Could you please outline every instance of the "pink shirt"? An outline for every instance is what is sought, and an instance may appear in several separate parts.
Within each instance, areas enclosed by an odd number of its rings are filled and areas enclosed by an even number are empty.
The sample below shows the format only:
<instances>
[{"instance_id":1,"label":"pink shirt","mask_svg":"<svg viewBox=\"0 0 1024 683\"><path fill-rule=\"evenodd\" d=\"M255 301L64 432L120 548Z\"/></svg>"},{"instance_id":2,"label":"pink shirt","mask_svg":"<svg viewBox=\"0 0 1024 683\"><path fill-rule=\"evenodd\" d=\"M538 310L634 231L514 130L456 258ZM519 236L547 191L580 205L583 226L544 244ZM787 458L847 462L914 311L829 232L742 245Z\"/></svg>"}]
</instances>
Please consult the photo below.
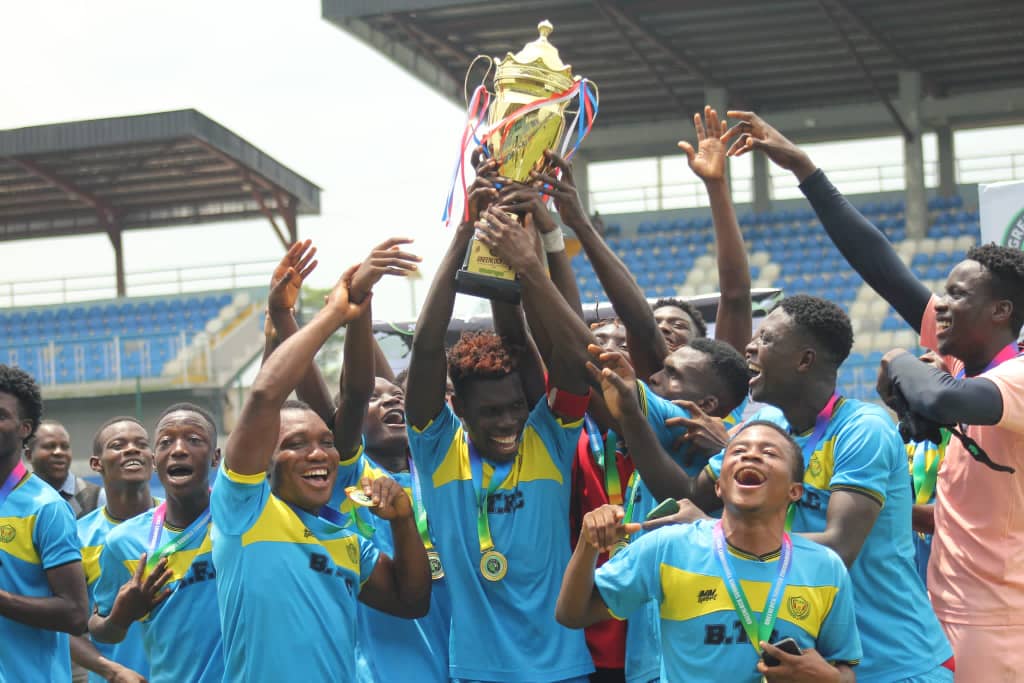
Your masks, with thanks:
<instances>
[{"instance_id":1,"label":"pink shirt","mask_svg":"<svg viewBox=\"0 0 1024 683\"><path fill-rule=\"evenodd\" d=\"M1015 357L980 375L995 384L1002 395L1003 413L999 423L991 426L969 426L967 432L996 462L1017 468L1016 474L997 472L973 460L955 437L950 441L944 462L938 476L935 512L935 529L928 571L928 588L936 615L944 622L982 626L1024 625L1024 357ZM933 350L937 348L934 296L922 319L921 344ZM945 356L947 365L955 376L963 367L962 361Z\"/></svg>"}]
</instances>

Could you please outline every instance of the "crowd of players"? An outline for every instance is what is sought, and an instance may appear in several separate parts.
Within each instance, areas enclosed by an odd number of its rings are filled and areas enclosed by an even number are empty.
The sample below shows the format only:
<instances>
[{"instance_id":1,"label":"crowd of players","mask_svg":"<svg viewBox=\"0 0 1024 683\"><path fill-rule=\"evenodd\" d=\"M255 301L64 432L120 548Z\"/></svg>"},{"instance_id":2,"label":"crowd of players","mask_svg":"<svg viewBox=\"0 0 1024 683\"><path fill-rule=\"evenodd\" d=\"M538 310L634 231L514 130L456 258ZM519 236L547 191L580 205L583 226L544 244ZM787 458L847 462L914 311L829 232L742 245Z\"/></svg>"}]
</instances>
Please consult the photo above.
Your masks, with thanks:
<instances>
[{"instance_id":1,"label":"crowd of players","mask_svg":"<svg viewBox=\"0 0 1024 683\"><path fill-rule=\"evenodd\" d=\"M583 211L568 164L552 153L526 184L501 178L495 160L478 160L467 219L456 229L418 318L407 375L396 378L371 333L371 289L384 275L407 276L420 262L403 238L391 238L342 275L320 311L300 328L293 313L303 280L318 265L310 242L294 244L271 277L263 364L221 455L215 421L196 404L169 405L151 431L132 417L113 417L96 430L89 466L103 478L102 492L71 475L69 437L62 425L44 420L40 392L30 375L0 365L0 682L66 681L88 672L89 680L178 682L247 681L750 681L987 682L1024 680L1024 487L1012 468L1024 451L1024 362L1017 341L1024 318L1024 252L991 245L976 247L949 273L944 294L933 294L914 278L882 234L856 211L802 151L753 113L731 112L732 128L708 108L695 118L697 145L679 144L707 188L713 214L721 294L713 340L696 308L674 299L653 306ZM794 174L824 227L852 267L903 316L933 353L924 362L901 348L886 354L879 369L879 394L900 418L900 428L882 407L843 397L835 379L854 342L850 319L832 302L806 295L785 297L752 333L749 268L727 187L726 160L750 152L762 153ZM455 274L474 235L520 274L522 307L492 301L494 331L465 334L449 349L444 342L456 295ZM551 195L561 221L577 235L618 317L586 325L563 237L542 196ZM339 392L334 396L312 360L328 337L347 326ZM154 468L167 494L154 500L148 485Z\"/></svg>"}]
</instances>

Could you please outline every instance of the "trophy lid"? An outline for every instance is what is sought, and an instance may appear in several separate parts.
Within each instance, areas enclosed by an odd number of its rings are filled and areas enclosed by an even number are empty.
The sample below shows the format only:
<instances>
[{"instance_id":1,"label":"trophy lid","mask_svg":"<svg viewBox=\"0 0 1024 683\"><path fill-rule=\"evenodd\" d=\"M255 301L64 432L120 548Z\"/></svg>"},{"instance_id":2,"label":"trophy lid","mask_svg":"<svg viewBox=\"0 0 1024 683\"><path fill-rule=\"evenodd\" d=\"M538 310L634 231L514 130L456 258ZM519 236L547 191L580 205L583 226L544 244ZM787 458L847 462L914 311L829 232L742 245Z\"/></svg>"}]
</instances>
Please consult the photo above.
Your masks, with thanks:
<instances>
[{"instance_id":1,"label":"trophy lid","mask_svg":"<svg viewBox=\"0 0 1024 683\"><path fill-rule=\"evenodd\" d=\"M549 42L548 37L554 28L550 21L544 20L537 25L539 35L537 39L528 43L517 54L507 53L506 57L498 62L495 76L497 80L510 77L515 78L530 75L536 77L544 73L545 79L558 83L564 87L569 87L572 83L572 67L562 62L557 48Z\"/></svg>"}]
</instances>

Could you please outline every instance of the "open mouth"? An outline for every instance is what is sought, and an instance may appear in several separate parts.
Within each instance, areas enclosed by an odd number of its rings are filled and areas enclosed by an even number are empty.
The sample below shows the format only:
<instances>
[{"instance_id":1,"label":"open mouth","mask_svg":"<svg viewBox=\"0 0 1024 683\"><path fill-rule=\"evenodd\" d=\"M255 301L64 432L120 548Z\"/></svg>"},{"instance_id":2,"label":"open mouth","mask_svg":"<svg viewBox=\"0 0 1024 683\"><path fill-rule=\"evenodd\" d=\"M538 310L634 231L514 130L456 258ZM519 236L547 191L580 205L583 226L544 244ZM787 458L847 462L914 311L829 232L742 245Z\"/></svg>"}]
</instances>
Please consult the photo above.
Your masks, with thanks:
<instances>
[{"instance_id":1,"label":"open mouth","mask_svg":"<svg viewBox=\"0 0 1024 683\"><path fill-rule=\"evenodd\" d=\"M937 334L942 334L948 331L952 326L951 321L947 320L940 320L936 319L936 330Z\"/></svg>"},{"instance_id":2,"label":"open mouth","mask_svg":"<svg viewBox=\"0 0 1024 683\"><path fill-rule=\"evenodd\" d=\"M508 436L494 436L490 437L491 441L499 451L504 452L514 451L518 446L518 435L510 435Z\"/></svg>"},{"instance_id":3,"label":"open mouth","mask_svg":"<svg viewBox=\"0 0 1024 683\"><path fill-rule=\"evenodd\" d=\"M329 473L327 467L319 467L317 468L313 468L303 473L301 476L306 482L318 488L322 488L327 485L329 478Z\"/></svg>"},{"instance_id":4,"label":"open mouth","mask_svg":"<svg viewBox=\"0 0 1024 683\"><path fill-rule=\"evenodd\" d=\"M188 479L194 474L194 469L190 465L177 463L179 464L171 464L167 469L167 477L171 480L183 480Z\"/></svg>"},{"instance_id":5,"label":"open mouth","mask_svg":"<svg viewBox=\"0 0 1024 683\"><path fill-rule=\"evenodd\" d=\"M392 426L400 426L405 427L406 421L404 410L398 408L387 411L382 417L382 422L387 425Z\"/></svg>"},{"instance_id":6,"label":"open mouth","mask_svg":"<svg viewBox=\"0 0 1024 683\"><path fill-rule=\"evenodd\" d=\"M128 458L122 462L121 467L122 471L131 472L142 471L144 468L144 464L141 459L135 458ZM168 472L170 475L170 468Z\"/></svg>"},{"instance_id":7,"label":"open mouth","mask_svg":"<svg viewBox=\"0 0 1024 683\"><path fill-rule=\"evenodd\" d=\"M763 368L757 364L749 360L747 364L747 369L750 383L752 383L760 377L762 372L763 372Z\"/></svg>"},{"instance_id":8,"label":"open mouth","mask_svg":"<svg viewBox=\"0 0 1024 683\"><path fill-rule=\"evenodd\" d=\"M745 467L738 470L734 475L734 480L742 487L759 487L765 483L766 477L758 470L749 467Z\"/></svg>"}]
</instances>

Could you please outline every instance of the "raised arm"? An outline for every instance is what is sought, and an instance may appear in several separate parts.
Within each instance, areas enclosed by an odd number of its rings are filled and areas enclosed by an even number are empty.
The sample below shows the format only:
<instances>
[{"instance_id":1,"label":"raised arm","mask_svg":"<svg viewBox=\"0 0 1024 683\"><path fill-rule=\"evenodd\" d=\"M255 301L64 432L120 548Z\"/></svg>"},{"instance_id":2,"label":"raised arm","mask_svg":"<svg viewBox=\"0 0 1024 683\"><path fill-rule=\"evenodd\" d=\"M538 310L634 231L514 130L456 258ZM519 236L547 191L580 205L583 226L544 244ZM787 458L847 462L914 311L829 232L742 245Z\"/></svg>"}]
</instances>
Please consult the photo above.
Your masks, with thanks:
<instances>
[{"instance_id":1,"label":"raised arm","mask_svg":"<svg viewBox=\"0 0 1024 683\"><path fill-rule=\"evenodd\" d=\"M52 595L44 597L34 597L0 591L0 616L33 628L79 635L87 633L88 613L88 597L81 562L75 561L45 571Z\"/></svg>"},{"instance_id":2,"label":"raised arm","mask_svg":"<svg viewBox=\"0 0 1024 683\"><path fill-rule=\"evenodd\" d=\"M715 337L729 344L742 353L752 337L751 280L746 251L731 199L726 172L726 145L720 138L726 133L727 125L710 106L705 106L703 122L699 114L694 114L694 124L698 145L697 151L687 141L679 141L678 146L686 153L691 170L702 179L709 197L715 233L720 295L716 318Z\"/></svg>"},{"instance_id":3,"label":"raised arm","mask_svg":"<svg viewBox=\"0 0 1024 683\"><path fill-rule=\"evenodd\" d=\"M544 328L553 343L548 368L548 385L578 395L589 393L588 377L585 366L587 358L586 345L593 342L593 336L583 321L577 317L552 283L539 259L535 248L537 237L535 231L524 227L501 206L492 206L483 212L476 226L479 239L519 273L523 291L523 303L531 318Z\"/></svg>"},{"instance_id":4,"label":"raised arm","mask_svg":"<svg viewBox=\"0 0 1024 683\"><path fill-rule=\"evenodd\" d=\"M519 372L524 393L530 405L534 405L545 393L544 366L538 349L532 336L528 331L522 308L517 305L491 300L492 317L495 332L507 341L511 347L523 349L519 363Z\"/></svg>"},{"instance_id":5,"label":"raised arm","mask_svg":"<svg viewBox=\"0 0 1024 683\"><path fill-rule=\"evenodd\" d=\"M645 483L656 498L689 499L707 513L721 507L713 481L704 470L696 477L690 477L665 451L641 410L635 379L628 363L621 354L604 352L597 346L591 348L591 353L600 358L603 368L599 369L593 362L588 362L588 368L595 382L600 385L607 408L620 427L623 437L628 444L631 457Z\"/></svg>"},{"instance_id":6,"label":"raised arm","mask_svg":"<svg viewBox=\"0 0 1024 683\"><path fill-rule=\"evenodd\" d=\"M228 468L239 475L252 475L266 472L277 441L280 424L280 408L307 371L317 351L338 328L357 317L365 310L368 299L360 305L353 304L348 300L349 282L357 267L353 266L341 278L328 297L324 306L307 325L286 340L266 361L256 377L249 396L242 408L238 423L228 439L225 458ZM291 267L284 278L290 278L298 275Z\"/></svg>"},{"instance_id":7,"label":"raised arm","mask_svg":"<svg viewBox=\"0 0 1024 683\"><path fill-rule=\"evenodd\" d=\"M298 325L294 315L295 306L304 281L314 270L318 262L314 258L317 250L309 239L292 245L273 272L269 290L267 308L267 321L265 325L265 347L263 361L267 359L276 347L298 330ZM329 425L333 422L334 408L329 389L316 363L311 362L296 390L297 395L304 401ZM294 272L294 276L284 278L290 269Z\"/></svg>"},{"instance_id":8,"label":"raised arm","mask_svg":"<svg viewBox=\"0 0 1024 683\"><path fill-rule=\"evenodd\" d=\"M378 372L376 355L379 348L373 336L371 308L368 303L364 312L349 323L345 339L342 371L340 381L340 404L334 416L333 427L337 448L343 461L355 454L361 442L363 421ZM376 283L386 275L404 277L417 270L417 264L421 259L416 255L402 250L401 245L412 243L410 238L393 237L376 246L356 271L352 279L350 294L352 302L359 304L366 300Z\"/></svg>"},{"instance_id":9,"label":"raised arm","mask_svg":"<svg viewBox=\"0 0 1024 683\"><path fill-rule=\"evenodd\" d=\"M545 155L552 166L561 170L561 179L555 178L552 174L534 173L533 179L550 186L549 192L554 197L556 206L564 223L574 230L616 313L628 330L631 342L630 355L639 375L646 378L660 369L669 352L668 346L655 321L650 307L641 289L626 266L610 248L594 227L582 207L570 166L555 154L550 152Z\"/></svg>"},{"instance_id":10,"label":"raised arm","mask_svg":"<svg viewBox=\"0 0 1024 683\"><path fill-rule=\"evenodd\" d=\"M752 112L729 111L727 116L741 120L723 135L723 141L735 140L727 153L731 156L740 156L753 150L762 151L776 164L794 174L829 236L847 261L875 291L892 305L906 322L919 332L922 318L932 294L904 263L883 234L851 205L829 181L823 172L815 166L808 156L780 133Z\"/></svg>"},{"instance_id":11,"label":"raised arm","mask_svg":"<svg viewBox=\"0 0 1024 683\"><path fill-rule=\"evenodd\" d=\"M913 413L940 425L968 424L977 425L994 425L1001 421L1004 408L1002 395L995 383L984 377L956 379L947 372L920 361L912 354L902 349L893 349L884 356L880 365L880 375L886 378L889 385L896 388Z\"/></svg>"},{"instance_id":12,"label":"raised arm","mask_svg":"<svg viewBox=\"0 0 1024 683\"><path fill-rule=\"evenodd\" d=\"M453 311L456 292L455 276L463 260L470 240L473 235L473 222L465 222L459 225L434 277L417 321L412 347L407 385L405 406L408 423L418 429L425 428L440 412L444 402L447 372L444 339ZM478 177L469 195L471 220L475 221L481 208L496 199L498 194L490 182L482 179L478 169Z\"/></svg>"}]
</instances>

